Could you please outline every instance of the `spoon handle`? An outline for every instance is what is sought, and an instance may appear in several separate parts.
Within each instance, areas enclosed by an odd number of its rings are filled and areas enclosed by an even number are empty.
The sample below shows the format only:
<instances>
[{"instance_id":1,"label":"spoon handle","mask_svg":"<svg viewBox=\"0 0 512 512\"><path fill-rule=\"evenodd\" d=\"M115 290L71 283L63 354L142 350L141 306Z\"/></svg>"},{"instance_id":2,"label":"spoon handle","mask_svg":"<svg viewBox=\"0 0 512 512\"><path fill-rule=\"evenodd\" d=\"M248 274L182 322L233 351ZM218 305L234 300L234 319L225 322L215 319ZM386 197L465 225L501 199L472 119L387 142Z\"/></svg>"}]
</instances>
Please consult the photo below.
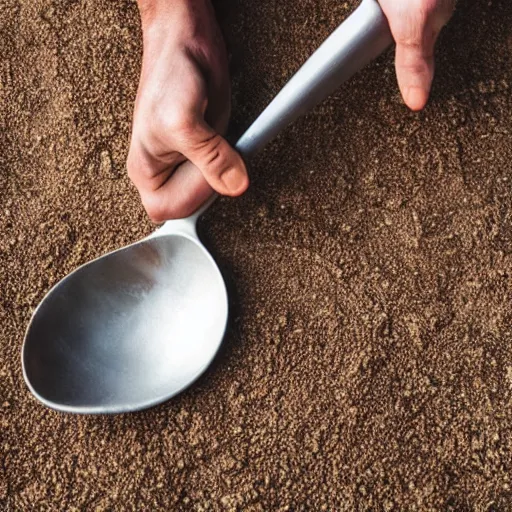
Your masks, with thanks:
<instances>
[{"instance_id":1,"label":"spoon handle","mask_svg":"<svg viewBox=\"0 0 512 512\"><path fill-rule=\"evenodd\" d=\"M385 16L376 0L363 0L358 7L321 45L290 80L236 143L235 147L246 159L260 150L291 122L312 109L358 71L383 52L392 42L390 30Z\"/></svg>"},{"instance_id":2,"label":"spoon handle","mask_svg":"<svg viewBox=\"0 0 512 512\"><path fill-rule=\"evenodd\" d=\"M358 7L321 45L289 81L235 144L236 149L247 159L260 150L288 125L299 117L312 109L358 71L383 52L392 43L392 36L385 16L376 0L363 0ZM218 196L214 194L197 211L188 218L194 223L205 212Z\"/></svg>"}]
</instances>

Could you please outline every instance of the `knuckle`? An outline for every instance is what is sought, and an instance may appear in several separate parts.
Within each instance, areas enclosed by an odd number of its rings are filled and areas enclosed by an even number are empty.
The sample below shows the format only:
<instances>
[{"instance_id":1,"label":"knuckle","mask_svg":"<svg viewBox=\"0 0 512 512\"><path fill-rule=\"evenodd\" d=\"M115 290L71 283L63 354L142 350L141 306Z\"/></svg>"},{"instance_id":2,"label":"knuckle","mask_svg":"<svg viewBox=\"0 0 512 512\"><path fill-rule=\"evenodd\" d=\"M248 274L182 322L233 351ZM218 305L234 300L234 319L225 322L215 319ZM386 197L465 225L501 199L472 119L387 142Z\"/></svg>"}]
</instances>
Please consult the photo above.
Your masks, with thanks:
<instances>
[{"instance_id":1,"label":"knuckle","mask_svg":"<svg viewBox=\"0 0 512 512\"><path fill-rule=\"evenodd\" d=\"M409 50L413 50L419 52L422 50L423 44L421 34L416 35L410 35L399 37L397 38L396 42L400 45Z\"/></svg>"},{"instance_id":2,"label":"knuckle","mask_svg":"<svg viewBox=\"0 0 512 512\"><path fill-rule=\"evenodd\" d=\"M145 183L153 183L154 180L158 173L158 171L146 163L145 165L140 165L131 169L131 172L128 168L128 175L132 181L141 181Z\"/></svg>"},{"instance_id":3,"label":"knuckle","mask_svg":"<svg viewBox=\"0 0 512 512\"><path fill-rule=\"evenodd\" d=\"M244 169L245 167L242 157L217 133L206 141L202 143L201 152L201 169L204 174L213 178L217 178L230 168L239 168Z\"/></svg>"},{"instance_id":4,"label":"knuckle","mask_svg":"<svg viewBox=\"0 0 512 512\"><path fill-rule=\"evenodd\" d=\"M158 199L154 194L142 194L141 197L142 203L151 221L155 223L159 223L166 220L164 210L161 203Z\"/></svg>"},{"instance_id":5,"label":"knuckle","mask_svg":"<svg viewBox=\"0 0 512 512\"><path fill-rule=\"evenodd\" d=\"M170 109L162 109L153 111L152 115L147 116L143 119L138 119L134 124L134 132L133 137L138 139L141 146L145 148L150 152L157 152L161 147L172 149L178 140L184 139L194 131L196 124L192 115L185 108L177 106Z\"/></svg>"},{"instance_id":6,"label":"knuckle","mask_svg":"<svg viewBox=\"0 0 512 512\"><path fill-rule=\"evenodd\" d=\"M146 206L145 208L148 215L148 216L153 223L158 224L166 221L167 217L164 213L162 209L157 207L150 207Z\"/></svg>"},{"instance_id":7,"label":"knuckle","mask_svg":"<svg viewBox=\"0 0 512 512\"><path fill-rule=\"evenodd\" d=\"M192 115L186 110L179 107L175 107L168 113L162 116L158 123L160 127L166 134L177 137L185 137L194 131L196 124Z\"/></svg>"},{"instance_id":8,"label":"knuckle","mask_svg":"<svg viewBox=\"0 0 512 512\"><path fill-rule=\"evenodd\" d=\"M153 178L154 174L153 170L149 166L144 164L143 161L138 154L134 150L130 150L127 159L126 164L127 174L130 180L137 186L139 185L142 180L147 180Z\"/></svg>"},{"instance_id":9,"label":"knuckle","mask_svg":"<svg viewBox=\"0 0 512 512\"><path fill-rule=\"evenodd\" d=\"M222 139L218 133L203 143L202 151L204 151L204 163L205 171L211 174L218 174L226 167L229 161L229 157L226 151L223 151L222 144Z\"/></svg>"},{"instance_id":10,"label":"knuckle","mask_svg":"<svg viewBox=\"0 0 512 512\"><path fill-rule=\"evenodd\" d=\"M152 193L141 195L142 203L151 221L155 223L161 223L167 220L172 219L179 218L179 212L175 205L166 201L164 202L158 194Z\"/></svg>"}]
</instances>

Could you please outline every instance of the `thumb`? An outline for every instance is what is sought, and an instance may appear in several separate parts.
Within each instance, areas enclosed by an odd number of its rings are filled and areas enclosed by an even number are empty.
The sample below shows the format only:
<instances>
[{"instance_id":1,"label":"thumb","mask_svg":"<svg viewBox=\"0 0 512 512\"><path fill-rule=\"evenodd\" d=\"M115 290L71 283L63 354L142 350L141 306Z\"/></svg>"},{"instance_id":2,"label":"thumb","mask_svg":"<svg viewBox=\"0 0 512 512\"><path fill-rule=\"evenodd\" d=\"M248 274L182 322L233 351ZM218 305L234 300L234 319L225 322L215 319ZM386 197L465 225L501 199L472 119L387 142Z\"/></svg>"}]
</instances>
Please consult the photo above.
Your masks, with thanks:
<instances>
[{"instance_id":1,"label":"thumb","mask_svg":"<svg viewBox=\"0 0 512 512\"><path fill-rule=\"evenodd\" d=\"M430 91L434 74L434 46L441 29L449 20L454 8L455 0L411 0L407 1L387 0L378 0L388 20L396 46L395 64L398 83L403 98L408 107L415 111L420 110L426 105Z\"/></svg>"},{"instance_id":2,"label":"thumb","mask_svg":"<svg viewBox=\"0 0 512 512\"><path fill-rule=\"evenodd\" d=\"M237 196L241 194L247 189L249 181L245 164L239 153L219 134L212 129L204 120L200 119L182 142L179 151L199 169L210 186L220 194L232 196Z\"/></svg>"},{"instance_id":3,"label":"thumb","mask_svg":"<svg viewBox=\"0 0 512 512\"><path fill-rule=\"evenodd\" d=\"M425 41L423 37L419 37L417 41L397 41L395 63L398 84L403 98L407 106L414 111L421 110L427 103L434 74L434 60L433 56L435 39L437 37L432 37L429 41Z\"/></svg>"}]
</instances>

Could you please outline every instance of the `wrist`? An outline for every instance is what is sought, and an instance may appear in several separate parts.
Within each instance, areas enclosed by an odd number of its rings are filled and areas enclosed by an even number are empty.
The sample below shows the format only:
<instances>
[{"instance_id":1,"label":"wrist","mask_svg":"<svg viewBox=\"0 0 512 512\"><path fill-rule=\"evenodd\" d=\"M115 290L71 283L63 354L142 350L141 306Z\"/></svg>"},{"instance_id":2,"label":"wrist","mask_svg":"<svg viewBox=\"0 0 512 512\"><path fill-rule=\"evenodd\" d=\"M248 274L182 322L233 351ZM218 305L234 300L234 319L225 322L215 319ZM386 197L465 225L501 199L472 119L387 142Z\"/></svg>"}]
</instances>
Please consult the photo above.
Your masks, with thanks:
<instances>
[{"instance_id":1,"label":"wrist","mask_svg":"<svg viewBox=\"0 0 512 512\"><path fill-rule=\"evenodd\" d=\"M143 31L152 27L155 25L164 26L174 25L183 23L187 24L186 20L194 17L194 13L203 9L205 5L210 4L210 0L137 0L141 21Z\"/></svg>"}]
</instances>

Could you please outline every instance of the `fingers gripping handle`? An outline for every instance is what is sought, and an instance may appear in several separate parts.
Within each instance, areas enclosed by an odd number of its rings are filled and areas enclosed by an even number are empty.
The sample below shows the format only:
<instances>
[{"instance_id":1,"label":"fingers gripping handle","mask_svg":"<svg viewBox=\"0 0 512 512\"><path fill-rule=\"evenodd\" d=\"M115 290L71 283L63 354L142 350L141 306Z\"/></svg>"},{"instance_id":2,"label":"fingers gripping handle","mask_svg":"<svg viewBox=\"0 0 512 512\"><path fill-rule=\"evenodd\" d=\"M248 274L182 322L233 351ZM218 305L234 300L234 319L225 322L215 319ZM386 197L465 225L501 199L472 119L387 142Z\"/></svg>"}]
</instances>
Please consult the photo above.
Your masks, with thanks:
<instances>
[{"instance_id":1,"label":"fingers gripping handle","mask_svg":"<svg viewBox=\"0 0 512 512\"><path fill-rule=\"evenodd\" d=\"M261 149L289 124L313 108L333 92L345 81L379 55L391 44L392 38L388 24L377 0L363 0L359 6L323 43L290 80L261 114L236 143L235 147L246 159Z\"/></svg>"}]
</instances>

